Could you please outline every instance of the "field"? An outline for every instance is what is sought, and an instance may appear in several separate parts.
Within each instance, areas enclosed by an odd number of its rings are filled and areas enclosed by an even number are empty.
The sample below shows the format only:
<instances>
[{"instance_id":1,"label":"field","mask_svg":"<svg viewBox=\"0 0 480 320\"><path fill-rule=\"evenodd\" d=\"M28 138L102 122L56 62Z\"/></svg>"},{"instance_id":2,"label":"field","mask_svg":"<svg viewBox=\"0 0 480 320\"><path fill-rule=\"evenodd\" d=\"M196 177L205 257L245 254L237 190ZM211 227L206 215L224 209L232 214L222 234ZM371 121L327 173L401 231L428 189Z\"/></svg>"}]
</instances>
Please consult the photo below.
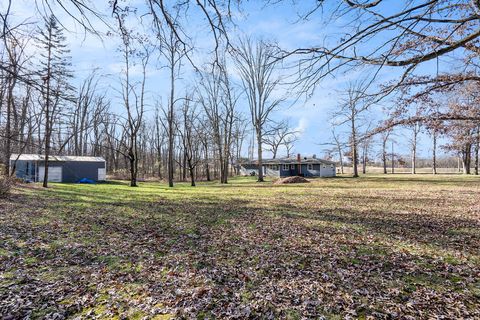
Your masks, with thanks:
<instances>
[{"instance_id":1,"label":"field","mask_svg":"<svg viewBox=\"0 0 480 320\"><path fill-rule=\"evenodd\" d=\"M2 319L32 318L167 319L175 318L200 319L226 318L297 319L341 319L345 318L382 319L480 318L480 181L477 177L416 175L373 175L357 179L345 178L320 179L301 185L258 184L250 178L237 178L225 187L215 183L201 183L195 189L183 183L170 190L164 184L144 183L135 189L121 182L93 185L57 184L47 190L31 185L17 188L9 199L0 200L0 311Z\"/></svg>"}]
</instances>

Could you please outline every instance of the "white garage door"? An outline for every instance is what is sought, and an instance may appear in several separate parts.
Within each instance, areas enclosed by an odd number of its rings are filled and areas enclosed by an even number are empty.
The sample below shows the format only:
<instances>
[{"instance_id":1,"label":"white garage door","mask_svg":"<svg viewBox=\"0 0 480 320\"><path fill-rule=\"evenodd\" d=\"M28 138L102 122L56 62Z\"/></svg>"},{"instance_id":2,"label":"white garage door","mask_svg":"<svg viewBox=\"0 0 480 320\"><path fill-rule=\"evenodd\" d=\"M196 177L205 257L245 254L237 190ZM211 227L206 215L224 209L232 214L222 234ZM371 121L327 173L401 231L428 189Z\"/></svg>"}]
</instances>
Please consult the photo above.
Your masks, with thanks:
<instances>
[{"instance_id":1,"label":"white garage door","mask_svg":"<svg viewBox=\"0 0 480 320\"><path fill-rule=\"evenodd\" d=\"M105 181L106 179L106 169L104 168L98 168L98 181Z\"/></svg>"},{"instance_id":2,"label":"white garage door","mask_svg":"<svg viewBox=\"0 0 480 320\"><path fill-rule=\"evenodd\" d=\"M48 182L62 182L62 167L56 166L50 167L49 165L48 178ZM39 166L38 175L39 182L43 182L44 178L45 171L45 167L43 166Z\"/></svg>"}]
</instances>

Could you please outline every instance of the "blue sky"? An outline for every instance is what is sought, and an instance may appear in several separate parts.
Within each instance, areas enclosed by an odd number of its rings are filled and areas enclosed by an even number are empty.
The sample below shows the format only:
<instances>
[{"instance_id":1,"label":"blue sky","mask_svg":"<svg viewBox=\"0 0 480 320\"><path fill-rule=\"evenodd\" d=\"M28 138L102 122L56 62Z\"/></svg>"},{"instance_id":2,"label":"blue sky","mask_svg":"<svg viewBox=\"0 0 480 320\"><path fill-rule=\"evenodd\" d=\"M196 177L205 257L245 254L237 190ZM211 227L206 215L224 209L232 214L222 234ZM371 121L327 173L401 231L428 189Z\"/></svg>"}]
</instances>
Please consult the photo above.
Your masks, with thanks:
<instances>
[{"instance_id":1,"label":"blue sky","mask_svg":"<svg viewBox=\"0 0 480 320\"><path fill-rule=\"evenodd\" d=\"M325 40L334 42L345 26L346 21L326 21L320 13L314 15L307 21L298 21L298 12L305 12L309 8L305 5L311 5L311 1L302 1L294 7L287 5L274 5L264 6L262 1L251 1L244 4L242 12L237 12L234 17L235 25L231 27L230 37L234 40L238 37L247 36L276 41L284 50L321 44ZM295 152L306 154L322 154L322 144L331 141L331 115L338 105L341 92L349 81L353 81L360 78L365 70L343 72L323 80L318 86L310 100L300 99L292 106L290 100L275 113L274 119L288 118L293 126L301 132L301 137L295 148ZM98 38L91 35L85 35L80 27L64 14L59 14L60 19L69 32L67 32L77 84L83 79L96 67L104 76L101 86L108 91L115 105L119 105L117 90L122 68L122 60L118 51L119 39L112 37ZM148 72L148 82L149 110L153 109L156 100L166 102L168 95L167 69L162 68L164 62L160 60L151 62ZM207 57L213 41L208 29L198 12L192 12L185 30L190 34L199 48L194 57L195 61L201 61ZM15 0L14 5L15 18L22 20L35 14L30 0ZM181 79L178 80L178 95L182 95L192 84L193 73L190 65L185 61ZM398 150L408 155L408 132L399 129L397 134ZM426 156L430 153L430 142L423 134L419 149L420 154ZM385 70L379 77L383 82L395 78L399 73L394 70ZM368 115L370 119L377 119L382 107L388 107L391 102L385 101ZM144 11L143 0L129 1L138 7L140 12ZM95 26L104 32L109 31L106 26L97 21ZM247 101L241 100L241 108L244 112L248 111ZM103 8L97 4L97 8L109 13L108 5L104 4ZM131 23L142 32L142 26L132 19ZM122 112L121 106L116 106L115 111ZM422 67L428 72L432 65ZM233 65L230 72L235 77ZM394 10L390 2L389 10Z\"/></svg>"}]
</instances>

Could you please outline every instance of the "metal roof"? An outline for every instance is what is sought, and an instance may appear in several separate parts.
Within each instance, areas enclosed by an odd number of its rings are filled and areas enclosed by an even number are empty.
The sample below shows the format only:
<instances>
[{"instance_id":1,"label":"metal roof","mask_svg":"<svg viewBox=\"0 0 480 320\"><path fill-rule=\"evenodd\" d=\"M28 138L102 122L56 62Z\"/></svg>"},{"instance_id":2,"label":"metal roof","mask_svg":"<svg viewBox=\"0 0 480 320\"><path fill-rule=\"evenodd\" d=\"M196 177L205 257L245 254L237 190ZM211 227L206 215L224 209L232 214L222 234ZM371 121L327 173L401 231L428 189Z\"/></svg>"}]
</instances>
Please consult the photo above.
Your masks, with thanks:
<instances>
[{"instance_id":1,"label":"metal roof","mask_svg":"<svg viewBox=\"0 0 480 320\"><path fill-rule=\"evenodd\" d=\"M49 161L64 161L87 162L103 162L106 160L102 157L84 156L65 156L49 155ZM19 160L32 161L45 161L45 155L33 154L22 154L20 155L16 154L12 154L10 158L11 161Z\"/></svg>"},{"instance_id":2,"label":"metal roof","mask_svg":"<svg viewBox=\"0 0 480 320\"><path fill-rule=\"evenodd\" d=\"M298 157L290 157L292 158L287 158L269 159L263 160L264 164L300 164L298 163L307 164L335 164L335 162L333 161L311 157L302 157L299 162L297 158Z\"/></svg>"}]
</instances>

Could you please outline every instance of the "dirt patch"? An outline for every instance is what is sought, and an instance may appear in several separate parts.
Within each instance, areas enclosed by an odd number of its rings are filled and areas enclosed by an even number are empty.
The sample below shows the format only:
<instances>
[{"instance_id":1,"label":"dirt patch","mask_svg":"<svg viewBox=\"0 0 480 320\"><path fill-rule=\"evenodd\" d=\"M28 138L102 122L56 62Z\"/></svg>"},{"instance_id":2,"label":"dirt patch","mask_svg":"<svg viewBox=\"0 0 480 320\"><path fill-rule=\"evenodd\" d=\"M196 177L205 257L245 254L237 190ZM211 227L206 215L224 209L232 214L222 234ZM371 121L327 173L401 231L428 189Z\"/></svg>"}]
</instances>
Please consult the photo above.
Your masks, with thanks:
<instances>
[{"instance_id":1,"label":"dirt patch","mask_svg":"<svg viewBox=\"0 0 480 320\"><path fill-rule=\"evenodd\" d=\"M307 183L311 182L302 177L298 176L292 176L294 177L289 177L277 180L276 182L275 180L275 184L290 184L303 183Z\"/></svg>"}]
</instances>

